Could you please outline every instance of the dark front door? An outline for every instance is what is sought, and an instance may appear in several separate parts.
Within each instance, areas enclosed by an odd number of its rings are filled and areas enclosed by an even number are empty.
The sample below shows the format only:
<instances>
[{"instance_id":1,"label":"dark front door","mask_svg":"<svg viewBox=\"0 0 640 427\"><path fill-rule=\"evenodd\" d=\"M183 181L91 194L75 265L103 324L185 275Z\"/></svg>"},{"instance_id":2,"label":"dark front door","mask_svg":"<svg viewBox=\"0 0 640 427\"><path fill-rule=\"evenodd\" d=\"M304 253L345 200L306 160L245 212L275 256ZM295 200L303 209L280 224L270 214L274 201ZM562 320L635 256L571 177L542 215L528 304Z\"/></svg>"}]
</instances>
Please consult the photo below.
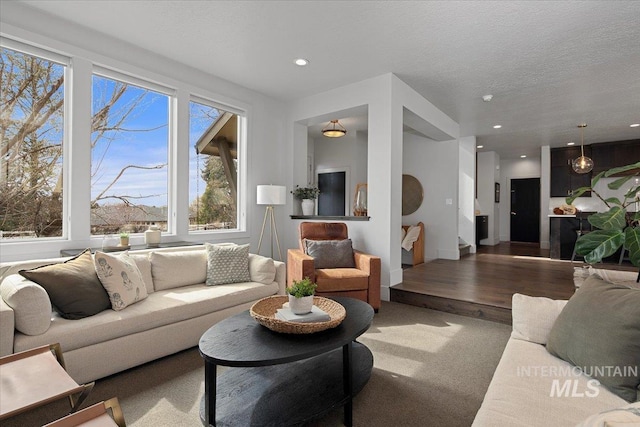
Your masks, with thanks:
<instances>
[{"instance_id":1,"label":"dark front door","mask_svg":"<svg viewBox=\"0 0 640 427\"><path fill-rule=\"evenodd\" d=\"M530 242L539 243L540 239L540 178L529 178L527 179L512 179L511 184L510 229L511 241L520 242Z\"/></svg>"},{"instance_id":2,"label":"dark front door","mask_svg":"<svg viewBox=\"0 0 640 427\"><path fill-rule=\"evenodd\" d=\"M323 216L345 216L345 188L346 172L333 172L331 173L322 173L318 174L318 187L320 191L318 198L318 215Z\"/></svg>"}]
</instances>

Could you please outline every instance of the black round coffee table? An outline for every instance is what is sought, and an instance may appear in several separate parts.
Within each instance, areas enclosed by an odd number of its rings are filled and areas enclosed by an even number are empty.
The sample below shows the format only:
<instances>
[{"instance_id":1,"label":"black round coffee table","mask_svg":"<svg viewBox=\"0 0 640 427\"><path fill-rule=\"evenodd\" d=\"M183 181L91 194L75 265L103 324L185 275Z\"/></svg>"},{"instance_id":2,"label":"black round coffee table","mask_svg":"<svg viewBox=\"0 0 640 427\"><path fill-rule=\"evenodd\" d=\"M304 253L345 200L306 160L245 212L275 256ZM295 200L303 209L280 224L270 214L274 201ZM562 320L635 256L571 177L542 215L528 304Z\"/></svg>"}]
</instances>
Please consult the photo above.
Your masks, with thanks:
<instances>
[{"instance_id":1,"label":"black round coffee table","mask_svg":"<svg viewBox=\"0 0 640 427\"><path fill-rule=\"evenodd\" d=\"M346 426L352 425L352 399L364 386L370 378L373 362L373 356L367 347L354 341L370 327L374 312L369 304L352 298L334 297L346 310L346 317L338 327L317 333L300 335L276 333L257 323L246 311L217 323L204 333L199 342L200 353L205 362L205 392L200 411L201 421L207 426L271 426L300 425L318 418L339 407L344 406ZM217 376L217 365L232 367Z\"/></svg>"}]
</instances>

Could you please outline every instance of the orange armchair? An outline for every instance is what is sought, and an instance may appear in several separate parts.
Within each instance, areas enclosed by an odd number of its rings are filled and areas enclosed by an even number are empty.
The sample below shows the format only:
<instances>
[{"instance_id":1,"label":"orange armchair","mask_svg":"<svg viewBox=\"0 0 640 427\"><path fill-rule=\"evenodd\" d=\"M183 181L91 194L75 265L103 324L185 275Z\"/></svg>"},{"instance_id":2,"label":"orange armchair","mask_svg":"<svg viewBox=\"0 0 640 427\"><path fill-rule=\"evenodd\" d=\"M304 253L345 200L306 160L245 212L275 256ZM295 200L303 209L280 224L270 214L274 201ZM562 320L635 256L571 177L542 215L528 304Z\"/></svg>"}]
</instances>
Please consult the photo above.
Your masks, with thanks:
<instances>
[{"instance_id":1,"label":"orange armchair","mask_svg":"<svg viewBox=\"0 0 640 427\"><path fill-rule=\"evenodd\" d=\"M321 296L343 296L357 298L370 304L377 313L380 306L380 287L381 261L379 257L353 250L355 268L316 268L314 258L305 253L304 238L315 241L326 240L343 240L348 239L348 232L346 224L342 223L314 222L302 222L299 227L300 243L300 249L289 249L287 255L287 285L291 286L294 280L299 280L308 277L317 284L316 295Z\"/></svg>"}]
</instances>

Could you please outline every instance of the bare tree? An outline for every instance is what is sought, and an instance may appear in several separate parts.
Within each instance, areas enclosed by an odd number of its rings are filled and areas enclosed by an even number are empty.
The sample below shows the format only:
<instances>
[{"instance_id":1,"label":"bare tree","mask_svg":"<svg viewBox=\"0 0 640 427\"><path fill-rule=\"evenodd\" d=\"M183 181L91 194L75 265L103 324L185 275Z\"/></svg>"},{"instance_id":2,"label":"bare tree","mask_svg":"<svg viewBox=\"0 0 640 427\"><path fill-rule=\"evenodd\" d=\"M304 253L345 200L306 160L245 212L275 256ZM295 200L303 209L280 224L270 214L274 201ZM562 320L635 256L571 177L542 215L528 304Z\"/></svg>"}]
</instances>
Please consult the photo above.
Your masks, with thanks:
<instances>
[{"instance_id":1,"label":"bare tree","mask_svg":"<svg viewBox=\"0 0 640 427\"><path fill-rule=\"evenodd\" d=\"M62 224L62 159L64 87L64 67L51 61L3 48L0 59L0 230L15 233L34 233L38 236L60 235ZM94 103L101 106L92 115L92 149L101 141L106 140L107 144L100 157L92 161L92 178L100 175L103 168L103 161L113 141L120 132L146 132L154 129L128 129L124 126L137 109L143 108L145 91L125 102L120 102L129 87L126 83L116 82L112 91L94 92ZM101 201L113 199L125 204L143 206L135 200L141 197L127 194L112 194L108 191L130 169L156 169L166 167L164 163L150 166L132 164L123 167L112 181L105 186L92 201L93 208Z\"/></svg>"}]
</instances>

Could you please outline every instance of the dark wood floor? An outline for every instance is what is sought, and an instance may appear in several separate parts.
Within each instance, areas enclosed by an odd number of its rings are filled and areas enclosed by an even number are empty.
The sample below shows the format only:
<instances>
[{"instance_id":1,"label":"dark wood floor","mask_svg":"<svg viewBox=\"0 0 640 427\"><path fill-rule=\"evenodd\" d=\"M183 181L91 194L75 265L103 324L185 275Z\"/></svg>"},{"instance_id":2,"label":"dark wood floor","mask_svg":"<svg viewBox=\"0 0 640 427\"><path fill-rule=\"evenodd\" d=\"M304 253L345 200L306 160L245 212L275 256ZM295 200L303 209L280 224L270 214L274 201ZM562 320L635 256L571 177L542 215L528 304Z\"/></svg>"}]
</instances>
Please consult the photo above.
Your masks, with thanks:
<instances>
[{"instance_id":1,"label":"dark wood floor","mask_svg":"<svg viewBox=\"0 0 640 427\"><path fill-rule=\"evenodd\" d=\"M549 250L542 250L536 245L504 242L494 246L480 246L477 253L465 256L459 260L434 260L403 271L403 282L391 288L391 301L393 301L511 324L511 300L514 292L533 296L543 296L555 299L567 299L574 293L573 275L575 267L583 263L549 259ZM634 270L632 266L620 266L613 264L605 267L613 269Z\"/></svg>"}]
</instances>

